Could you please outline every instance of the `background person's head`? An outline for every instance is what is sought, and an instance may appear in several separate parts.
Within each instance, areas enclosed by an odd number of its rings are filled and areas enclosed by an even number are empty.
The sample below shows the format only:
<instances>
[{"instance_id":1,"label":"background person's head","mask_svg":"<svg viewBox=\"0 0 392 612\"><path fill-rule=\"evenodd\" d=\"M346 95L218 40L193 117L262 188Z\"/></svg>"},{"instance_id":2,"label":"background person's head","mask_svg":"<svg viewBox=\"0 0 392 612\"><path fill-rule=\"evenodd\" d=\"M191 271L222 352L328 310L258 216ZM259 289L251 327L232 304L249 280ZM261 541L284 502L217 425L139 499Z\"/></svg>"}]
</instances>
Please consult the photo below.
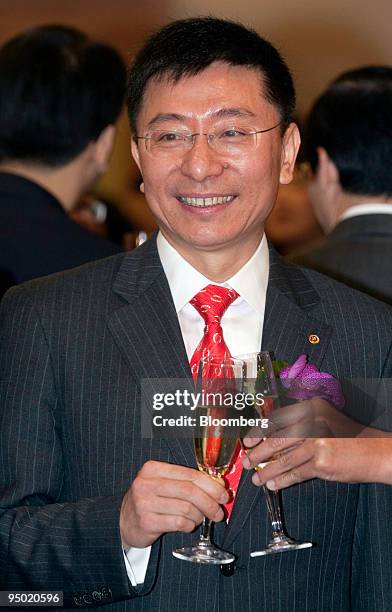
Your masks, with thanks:
<instances>
[{"instance_id":1,"label":"background person's head","mask_svg":"<svg viewBox=\"0 0 392 612\"><path fill-rule=\"evenodd\" d=\"M110 46L92 41L80 31L66 26L48 25L35 28L18 35L6 43L0 50L0 164L15 163L51 169L57 169L70 163L91 145L95 147L92 151L91 175L98 175L106 169L114 138L114 124L118 117L123 103L125 87L125 66L119 54Z\"/></svg>"},{"instance_id":2,"label":"background person's head","mask_svg":"<svg viewBox=\"0 0 392 612\"><path fill-rule=\"evenodd\" d=\"M392 67L384 66L370 66L348 71L340 75L315 102L308 116L305 131L305 154L311 166L313 177L308 187L315 210L320 222L327 231L333 227L344 210L350 205L370 201L386 201L392 197Z\"/></svg>"}]
</instances>

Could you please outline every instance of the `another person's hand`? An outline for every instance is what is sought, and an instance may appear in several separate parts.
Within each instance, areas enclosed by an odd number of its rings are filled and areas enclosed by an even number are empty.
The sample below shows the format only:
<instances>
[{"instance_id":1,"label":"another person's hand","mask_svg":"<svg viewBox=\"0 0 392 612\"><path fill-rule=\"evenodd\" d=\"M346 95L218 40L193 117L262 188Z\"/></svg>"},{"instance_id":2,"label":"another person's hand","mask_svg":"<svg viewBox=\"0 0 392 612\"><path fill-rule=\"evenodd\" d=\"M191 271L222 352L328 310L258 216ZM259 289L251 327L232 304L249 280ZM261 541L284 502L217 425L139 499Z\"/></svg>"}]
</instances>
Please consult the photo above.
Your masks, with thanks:
<instances>
[{"instance_id":1,"label":"another person's hand","mask_svg":"<svg viewBox=\"0 0 392 612\"><path fill-rule=\"evenodd\" d=\"M290 486L313 478L350 483L367 482L381 482L387 484L392 484L392 438L321 438L301 440L282 438L272 438L260 443L256 460L252 459L251 465L257 465L278 452L279 456L264 468L256 472L252 478L255 485L265 485L272 490L285 488ZM298 444L293 447L294 441ZM285 452L288 447L292 448Z\"/></svg>"},{"instance_id":2,"label":"another person's hand","mask_svg":"<svg viewBox=\"0 0 392 612\"><path fill-rule=\"evenodd\" d=\"M229 495L224 487L224 483L213 479L194 469L162 462L148 461L142 467L123 499L120 515L120 530L123 548L137 547L142 548L149 546L165 532L191 532L202 522L204 515L216 522L220 521L225 517L221 505L228 501Z\"/></svg>"},{"instance_id":3,"label":"another person's hand","mask_svg":"<svg viewBox=\"0 0 392 612\"><path fill-rule=\"evenodd\" d=\"M279 489L314 478L344 482L377 482L392 483L392 440L387 438L389 434L375 429L366 428L347 417L324 400L315 399L276 410L273 415L272 436L261 442L259 437L245 438L244 443L249 449L243 461L245 468L249 469L272 459L270 463L253 475L252 480L258 486L266 484L270 489Z\"/></svg>"}]
</instances>

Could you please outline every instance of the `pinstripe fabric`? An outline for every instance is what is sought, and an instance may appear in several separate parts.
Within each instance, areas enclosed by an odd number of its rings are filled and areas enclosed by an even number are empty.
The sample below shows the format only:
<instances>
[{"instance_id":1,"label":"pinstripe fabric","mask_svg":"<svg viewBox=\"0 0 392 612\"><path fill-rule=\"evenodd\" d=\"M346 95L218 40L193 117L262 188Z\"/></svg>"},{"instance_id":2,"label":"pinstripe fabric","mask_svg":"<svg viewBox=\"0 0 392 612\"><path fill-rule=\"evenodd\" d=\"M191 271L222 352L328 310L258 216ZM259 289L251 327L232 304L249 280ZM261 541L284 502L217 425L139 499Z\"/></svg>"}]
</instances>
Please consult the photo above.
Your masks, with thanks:
<instances>
[{"instance_id":1,"label":"pinstripe fabric","mask_svg":"<svg viewBox=\"0 0 392 612\"><path fill-rule=\"evenodd\" d=\"M238 555L237 569L232 577L221 576L218 569L177 561L170 550L191 542L193 534L169 534L153 545L146 581L138 590L130 587L124 566L118 527L121 497L144 462L150 458L194 466L191 444L183 441L142 439L140 433L140 379L148 377L190 377L189 366L169 288L156 251L154 240L130 254L117 256L18 287L8 293L1 304L0 555L0 589L63 589L68 609L80 609L79 603L91 609L161 611L259 611L280 612L383 611L392 610L391 559L392 500L390 487L346 485L315 480L284 491L284 510L289 532L295 537L316 542L314 548L280 556L250 559L249 552L266 544L269 526L264 499L250 481L250 473L243 474L229 526L217 524L215 540ZM304 351L322 369L341 376L390 376L392 366L388 356L392 333L391 309L317 274L284 264L272 250L262 348L274 349L277 357L290 361ZM321 340L317 346L308 343L308 334L317 333Z\"/></svg>"}]
</instances>

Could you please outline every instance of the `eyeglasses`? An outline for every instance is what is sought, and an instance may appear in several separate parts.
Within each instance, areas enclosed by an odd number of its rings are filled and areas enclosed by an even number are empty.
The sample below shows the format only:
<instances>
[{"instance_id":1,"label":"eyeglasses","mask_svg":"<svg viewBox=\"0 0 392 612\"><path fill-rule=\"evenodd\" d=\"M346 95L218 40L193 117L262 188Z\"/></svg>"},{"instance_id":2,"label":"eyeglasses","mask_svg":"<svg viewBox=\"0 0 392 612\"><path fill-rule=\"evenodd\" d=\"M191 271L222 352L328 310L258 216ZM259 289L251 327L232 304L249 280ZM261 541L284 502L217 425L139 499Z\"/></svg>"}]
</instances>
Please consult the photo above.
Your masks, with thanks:
<instances>
[{"instance_id":1,"label":"eyeglasses","mask_svg":"<svg viewBox=\"0 0 392 612\"><path fill-rule=\"evenodd\" d=\"M258 134L269 132L281 125L281 121L268 129L256 130L244 127L231 125L220 128L215 132L203 133L191 133L185 130L156 130L152 131L145 136L135 136L135 140L144 140L146 149L148 153L155 157L176 156L180 156L193 148L196 136L206 136L208 143L212 150L221 155L233 157L238 157L257 146L257 142Z\"/></svg>"}]
</instances>

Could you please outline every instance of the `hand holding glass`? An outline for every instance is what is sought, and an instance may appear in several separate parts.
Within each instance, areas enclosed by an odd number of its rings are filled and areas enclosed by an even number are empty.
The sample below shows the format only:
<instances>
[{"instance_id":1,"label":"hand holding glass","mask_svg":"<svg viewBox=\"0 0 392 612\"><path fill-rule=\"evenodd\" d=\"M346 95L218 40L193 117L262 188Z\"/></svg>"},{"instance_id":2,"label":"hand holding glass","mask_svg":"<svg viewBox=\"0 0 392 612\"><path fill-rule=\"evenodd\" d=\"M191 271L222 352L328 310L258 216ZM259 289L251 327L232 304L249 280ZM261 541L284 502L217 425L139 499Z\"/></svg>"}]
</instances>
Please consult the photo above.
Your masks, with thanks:
<instances>
[{"instance_id":1,"label":"hand holding glass","mask_svg":"<svg viewBox=\"0 0 392 612\"><path fill-rule=\"evenodd\" d=\"M227 420L234 411L235 394L242 392L243 374L243 362L232 358L225 358L224 362L209 359L201 360L198 373L197 391L202 393L202 398L195 411L196 425L194 429L194 448L198 469L212 478L222 478L229 470L238 442L238 437L232 427L227 424ZM208 564L225 564L233 562L236 558L233 554L219 549L211 542L211 522L206 516L203 521L201 534L198 541L191 546L180 548L173 551L173 555L182 560ZM221 397L226 397L226 404L220 401Z\"/></svg>"},{"instance_id":2,"label":"hand holding glass","mask_svg":"<svg viewBox=\"0 0 392 612\"><path fill-rule=\"evenodd\" d=\"M278 384L274 372L271 357L268 351L238 356L245 364L245 370L244 389L255 396L259 393L262 398L262 402L255 402L254 407L261 417L268 418L270 414L279 404ZM264 484L263 489L272 526L272 538L264 550L250 552L252 557L312 547L312 542L300 542L291 538L286 534L283 526L280 494L278 490L271 491ZM258 465L255 470L263 469L268 462ZM271 461L277 458L272 456ZM246 452L247 448L242 448Z\"/></svg>"}]
</instances>

